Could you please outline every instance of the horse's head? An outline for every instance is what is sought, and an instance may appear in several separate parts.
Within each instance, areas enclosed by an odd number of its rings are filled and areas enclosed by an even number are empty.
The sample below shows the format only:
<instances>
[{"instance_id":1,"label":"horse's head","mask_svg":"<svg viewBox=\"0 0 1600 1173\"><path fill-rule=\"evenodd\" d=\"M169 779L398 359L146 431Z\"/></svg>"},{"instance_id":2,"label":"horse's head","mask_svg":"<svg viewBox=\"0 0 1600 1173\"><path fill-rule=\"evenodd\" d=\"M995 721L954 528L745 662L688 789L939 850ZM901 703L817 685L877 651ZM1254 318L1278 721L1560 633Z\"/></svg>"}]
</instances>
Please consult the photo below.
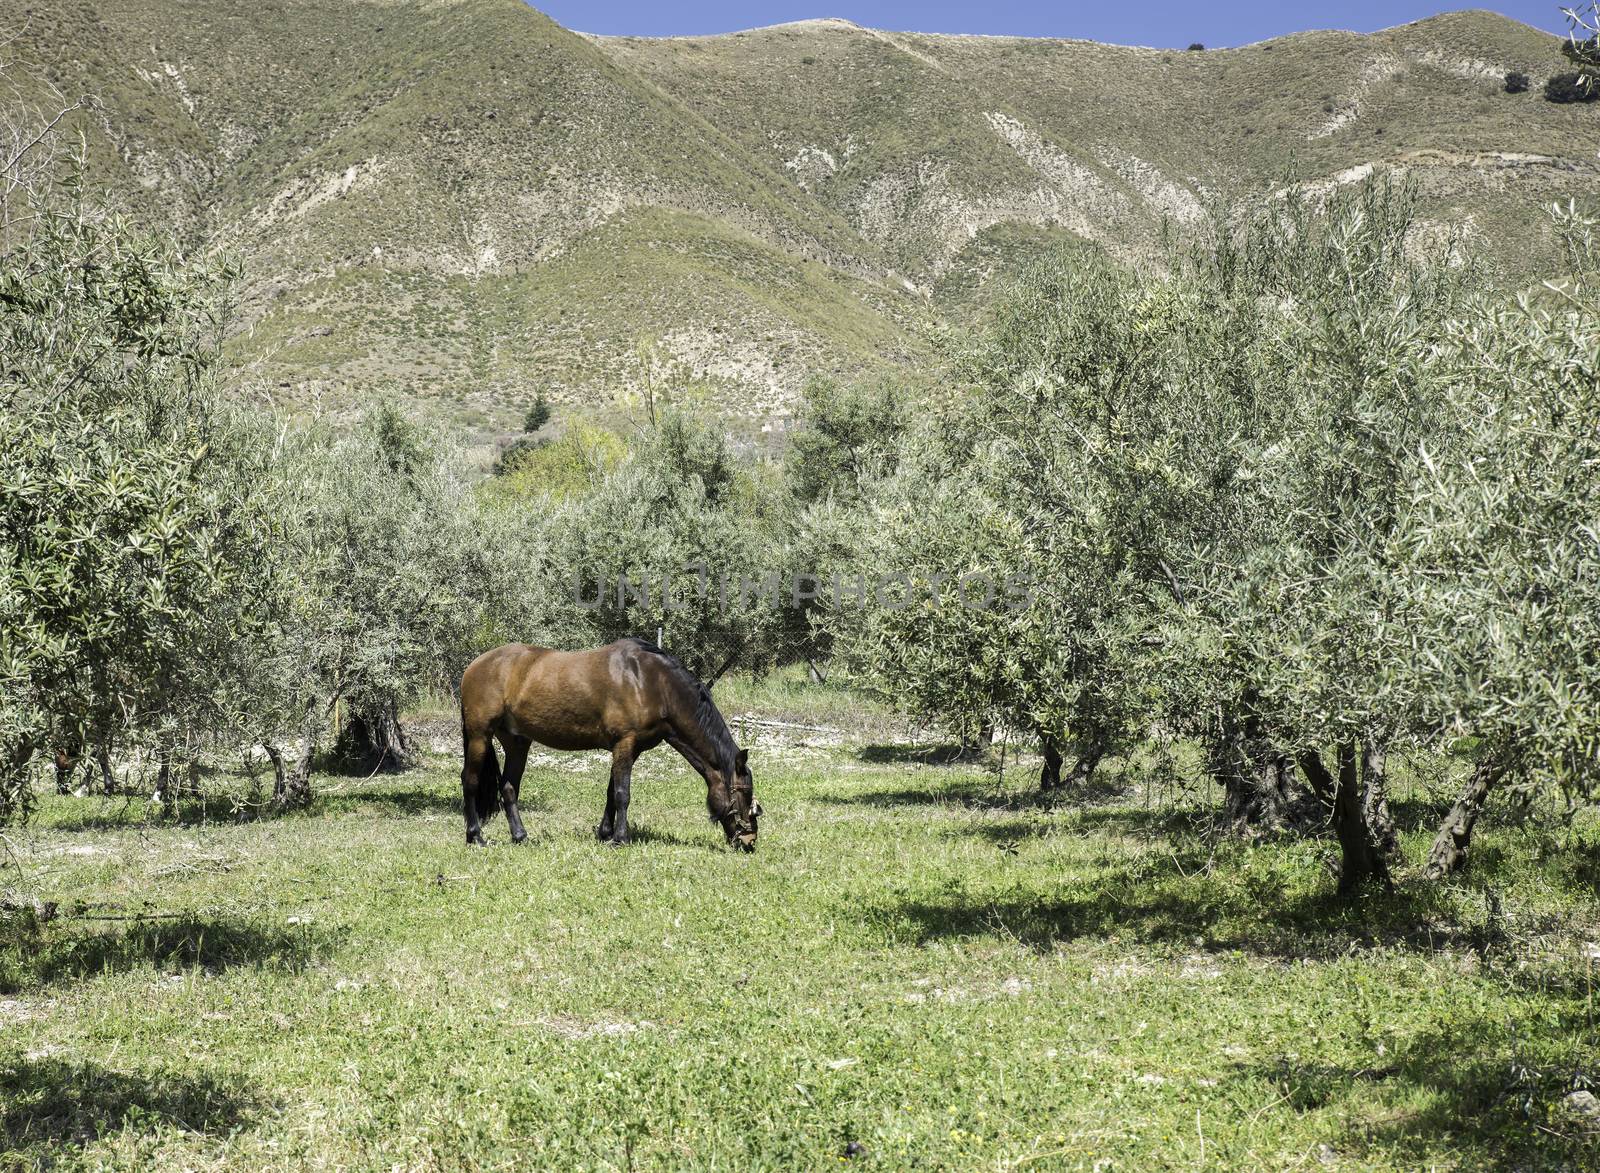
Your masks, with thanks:
<instances>
[{"instance_id":1,"label":"horse's head","mask_svg":"<svg viewBox=\"0 0 1600 1173\"><path fill-rule=\"evenodd\" d=\"M753 795L753 778L748 765L748 750L740 749L735 756L733 774L726 784L728 799L719 818L729 845L745 852L754 851L758 832L758 821L763 811Z\"/></svg>"}]
</instances>

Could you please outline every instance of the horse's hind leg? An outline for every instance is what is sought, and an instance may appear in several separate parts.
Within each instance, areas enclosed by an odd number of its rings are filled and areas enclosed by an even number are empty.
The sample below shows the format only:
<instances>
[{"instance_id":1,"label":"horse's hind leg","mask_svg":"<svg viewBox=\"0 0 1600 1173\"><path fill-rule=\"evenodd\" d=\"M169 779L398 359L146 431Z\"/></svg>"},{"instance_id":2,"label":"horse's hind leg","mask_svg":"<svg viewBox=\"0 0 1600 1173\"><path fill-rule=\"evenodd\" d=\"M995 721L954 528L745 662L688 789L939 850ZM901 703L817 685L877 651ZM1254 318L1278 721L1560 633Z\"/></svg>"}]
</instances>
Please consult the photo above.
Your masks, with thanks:
<instances>
[{"instance_id":1,"label":"horse's hind leg","mask_svg":"<svg viewBox=\"0 0 1600 1173\"><path fill-rule=\"evenodd\" d=\"M597 826L595 831L597 839L604 841L610 840L613 831L615 812L615 796L614 783L615 773L614 769L608 777L606 804L602 820Z\"/></svg>"},{"instance_id":2,"label":"horse's hind leg","mask_svg":"<svg viewBox=\"0 0 1600 1173\"><path fill-rule=\"evenodd\" d=\"M631 738L626 738L614 747L610 779L606 817L601 827L603 833L608 822L610 834L602 833L599 837L611 844L620 846L629 842L627 814L630 797L631 769L637 755L635 744Z\"/></svg>"},{"instance_id":3,"label":"horse's hind leg","mask_svg":"<svg viewBox=\"0 0 1600 1173\"><path fill-rule=\"evenodd\" d=\"M487 731L470 731L463 728L463 756L462 785L467 845L484 846L482 827L479 815L479 792L480 778L487 760L492 757L493 751Z\"/></svg>"},{"instance_id":4,"label":"horse's hind leg","mask_svg":"<svg viewBox=\"0 0 1600 1173\"><path fill-rule=\"evenodd\" d=\"M531 744L530 739L507 734L503 738L506 758L500 790L500 796L507 817L513 843L522 843L527 836L520 814L518 802L521 782Z\"/></svg>"}]
</instances>

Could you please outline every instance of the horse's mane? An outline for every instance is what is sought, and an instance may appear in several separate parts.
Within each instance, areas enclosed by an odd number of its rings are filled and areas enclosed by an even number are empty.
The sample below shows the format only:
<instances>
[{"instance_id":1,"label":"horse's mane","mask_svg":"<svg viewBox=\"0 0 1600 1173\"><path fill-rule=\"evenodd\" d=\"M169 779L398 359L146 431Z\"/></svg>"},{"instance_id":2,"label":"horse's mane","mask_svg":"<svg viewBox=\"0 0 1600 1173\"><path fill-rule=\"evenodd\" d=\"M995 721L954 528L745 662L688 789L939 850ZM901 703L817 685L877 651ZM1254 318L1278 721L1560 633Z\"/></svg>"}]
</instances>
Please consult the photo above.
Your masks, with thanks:
<instances>
[{"instance_id":1,"label":"horse's mane","mask_svg":"<svg viewBox=\"0 0 1600 1173\"><path fill-rule=\"evenodd\" d=\"M631 636L626 639L642 651L650 653L661 659L678 682L694 700L693 715L697 725L714 746L721 760L716 764L731 784L733 780L734 762L738 749L727 723L713 701L709 687L692 672L674 655L642 637Z\"/></svg>"}]
</instances>

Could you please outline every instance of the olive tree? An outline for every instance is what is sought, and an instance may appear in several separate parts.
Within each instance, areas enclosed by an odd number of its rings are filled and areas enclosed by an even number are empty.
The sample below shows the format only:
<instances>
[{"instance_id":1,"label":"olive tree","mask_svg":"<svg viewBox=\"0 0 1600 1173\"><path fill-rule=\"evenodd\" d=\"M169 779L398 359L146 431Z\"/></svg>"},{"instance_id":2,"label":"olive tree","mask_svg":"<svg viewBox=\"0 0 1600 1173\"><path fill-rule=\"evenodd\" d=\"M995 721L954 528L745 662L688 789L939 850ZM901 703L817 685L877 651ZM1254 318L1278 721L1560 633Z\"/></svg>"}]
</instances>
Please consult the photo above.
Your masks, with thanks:
<instances>
[{"instance_id":1,"label":"olive tree","mask_svg":"<svg viewBox=\"0 0 1600 1173\"><path fill-rule=\"evenodd\" d=\"M551 502L551 533L543 551L539 575L553 639L580 646L632 635L661 640L701 677L713 680L735 665L757 671L771 666L803 628L797 627L790 559L789 514L778 484L737 460L724 434L705 422L674 408L664 408L617 465L600 473L590 492Z\"/></svg>"},{"instance_id":2,"label":"olive tree","mask_svg":"<svg viewBox=\"0 0 1600 1173\"><path fill-rule=\"evenodd\" d=\"M279 770L279 801L304 801L310 760L339 723L336 753L364 769L403 769L415 756L401 723L402 714L431 688L449 687L476 651L509 638L522 624L520 579L530 571L542 533L525 518L520 526L508 526L506 508L489 511L460 472L459 454L432 441L389 402L376 406L353 432L316 424L286 425L280 451L281 512L289 519L283 556L296 573L294 589L276 597L272 640L265 646L274 663L264 687L279 734L298 743L299 769L285 778L276 744L267 742Z\"/></svg>"},{"instance_id":3,"label":"olive tree","mask_svg":"<svg viewBox=\"0 0 1600 1173\"><path fill-rule=\"evenodd\" d=\"M257 620L255 563L268 560L279 530L262 487L264 459L256 431L219 393L216 370L234 270L225 260L185 256L170 241L141 231L80 198L78 166L68 158L48 185L35 185L22 218L11 204L0 271L0 681L0 732L6 811L26 801L26 766L46 746L68 753L116 742L147 751L166 780L174 763L195 754L200 733L233 724L237 697L221 685L235 648L249 639Z\"/></svg>"},{"instance_id":4,"label":"olive tree","mask_svg":"<svg viewBox=\"0 0 1600 1173\"><path fill-rule=\"evenodd\" d=\"M1570 280L1541 299L1521 298L1461 321L1440 360L1451 374L1445 390L1455 429L1425 449L1401 548L1412 573L1399 620L1411 639L1410 654L1397 657L1393 674L1444 739L1466 750L1472 770L1433 843L1425 867L1440 876L1463 867L1475 824L1493 788L1514 783L1526 789L1559 786L1569 803L1591 798L1600 763L1600 461L1600 300L1593 218L1572 205L1558 210L1573 262Z\"/></svg>"}]
</instances>

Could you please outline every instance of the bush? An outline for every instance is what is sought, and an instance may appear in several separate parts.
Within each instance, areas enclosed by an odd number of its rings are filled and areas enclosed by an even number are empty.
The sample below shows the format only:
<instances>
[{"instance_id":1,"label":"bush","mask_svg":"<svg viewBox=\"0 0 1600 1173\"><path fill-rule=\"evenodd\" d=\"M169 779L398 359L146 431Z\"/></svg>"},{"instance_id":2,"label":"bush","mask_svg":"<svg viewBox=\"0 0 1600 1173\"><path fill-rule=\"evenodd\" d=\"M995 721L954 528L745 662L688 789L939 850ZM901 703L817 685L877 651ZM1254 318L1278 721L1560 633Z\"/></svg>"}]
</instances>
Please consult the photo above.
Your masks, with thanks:
<instances>
[{"instance_id":1,"label":"bush","mask_svg":"<svg viewBox=\"0 0 1600 1173\"><path fill-rule=\"evenodd\" d=\"M894 470L902 437L910 418L907 397L889 380L845 386L821 377L802 388L801 429L792 439L787 468L792 489L801 501L812 502L830 498L858 502L869 485Z\"/></svg>"},{"instance_id":2,"label":"bush","mask_svg":"<svg viewBox=\"0 0 1600 1173\"><path fill-rule=\"evenodd\" d=\"M528 435L524 435L516 439L504 449L496 459L492 468L492 474L498 477L523 471L530 466L533 454L550 445L549 440Z\"/></svg>"},{"instance_id":3,"label":"bush","mask_svg":"<svg viewBox=\"0 0 1600 1173\"><path fill-rule=\"evenodd\" d=\"M1530 88L1531 80L1526 73L1513 71L1507 73L1504 78L1504 92L1511 94L1516 94L1525 92Z\"/></svg>"},{"instance_id":4,"label":"bush","mask_svg":"<svg viewBox=\"0 0 1600 1173\"><path fill-rule=\"evenodd\" d=\"M1546 83L1544 89L1544 96L1547 101L1560 104L1587 103L1600 98L1600 89L1591 75L1570 72L1552 76Z\"/></svg>"},{"instance_id":5,"label":"bush","mask_svg":"<svg viewBox=\"0 0 1600 1173\"><path fill-rule=\"evenodd\" d=\"M1205 47L1203 43L1195 42L1188 45L1188 51L1204 51Z\"/></svg>"},{"instance_id":6,"label":"bush","mask_svg":"<svg viewBox=\"0 0 1600 1173\"><path fill-rule=\"evenodd\" d=\"M523 431L530 433L537 432L548 423L552 415L552 407L542 391L528 407L523 420Z\"/></svg>"}]
</instances>

